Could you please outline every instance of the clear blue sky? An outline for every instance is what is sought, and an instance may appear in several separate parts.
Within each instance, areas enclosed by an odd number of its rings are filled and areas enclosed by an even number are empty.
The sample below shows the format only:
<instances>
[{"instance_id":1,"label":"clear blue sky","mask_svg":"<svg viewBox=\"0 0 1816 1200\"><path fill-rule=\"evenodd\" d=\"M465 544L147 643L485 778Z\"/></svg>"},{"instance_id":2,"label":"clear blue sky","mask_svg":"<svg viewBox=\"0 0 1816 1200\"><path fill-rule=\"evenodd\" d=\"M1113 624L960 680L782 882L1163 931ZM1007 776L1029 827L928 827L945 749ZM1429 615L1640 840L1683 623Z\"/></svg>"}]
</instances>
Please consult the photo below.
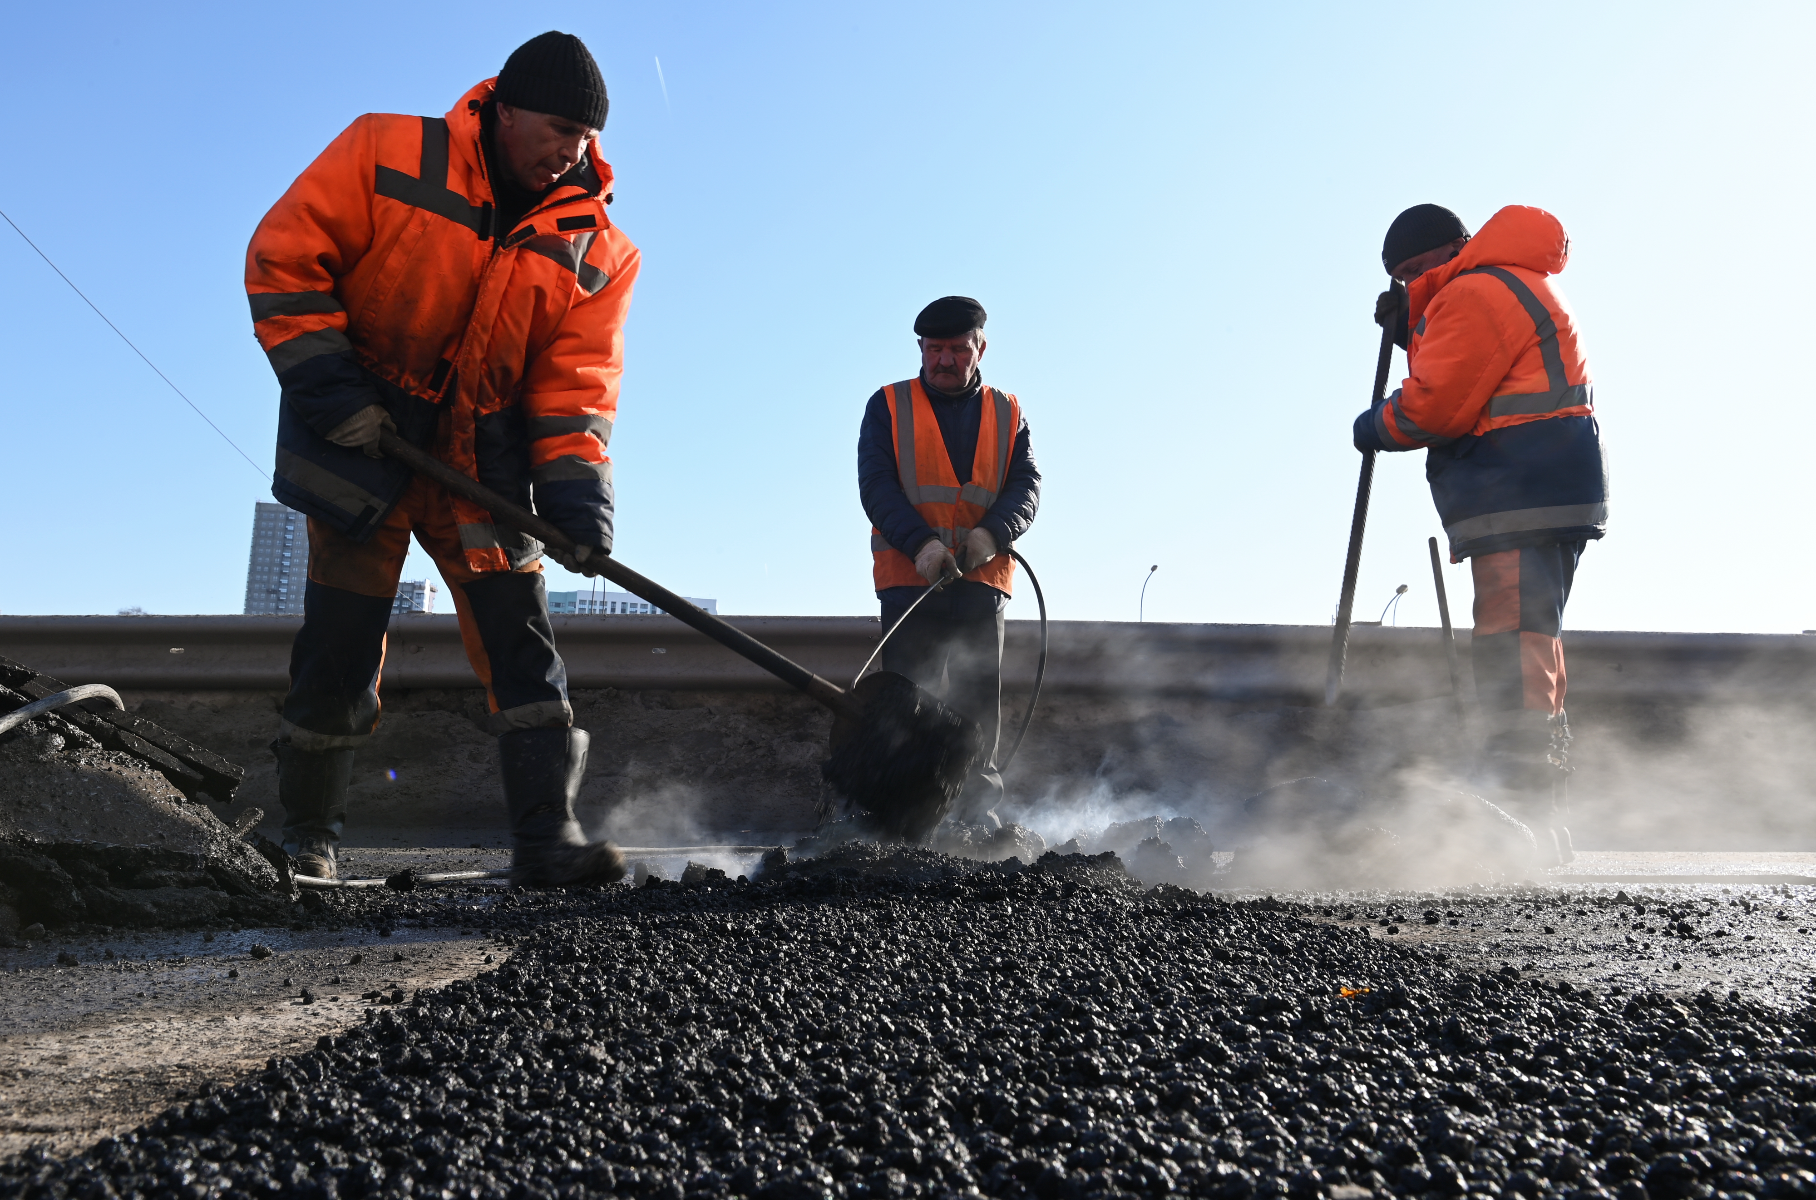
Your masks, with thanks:
<instances>
[{"instance_id":1,"label":"clear blue sky","mask_svg":"<svg viewBox=\"0 0 1816 1200\"><path fill-rule=\"evenodd\" d=\"M336 132L363 111L439 114L526 38L551 27L581 34L601 61L613 100L604 146L618 176L613 217L643 250L615 442L620 558L685 594L718 597L728 613L870 613L869 554L854 478L855 431L868 394L916 369L911 317L935 295L970 293L991 310L986 378L1022 396L1047 484L1040 518L1025 542L1059 618L1134 619L1141 577L1157 561L1147 615L1170 621L1326 622L1334 607L1357 467L1348 424L1369 397L1381 232L1406 204L1441 201L1475 227L1505 203L1557 212L1574 238L1564 284L1584 331L1613 468L1612 533L1586 555L1567 623L1578 628L1787 631L1816 626L1808 527L1813 504L1811 72L1816 7L1792 4L1439 5L1413 10L1347 4L315 3L308 6L77 3L14 8L0 53L12 98L0 162L0 204L261 467L255 473L136 359L11 231L0 226L0 401L7 453L0 475L0 612L238 612L254 502L265 498L278 392L252 336L241 284L244 244L260 216ZM1438 531L1416 453L1382 461L1357 614L1372 617L1404 581L1403 624L1435 621L1424 539ZM1467 599L1466 567L1450 569L1453 598Z\"/></svg>"}]
</instances>

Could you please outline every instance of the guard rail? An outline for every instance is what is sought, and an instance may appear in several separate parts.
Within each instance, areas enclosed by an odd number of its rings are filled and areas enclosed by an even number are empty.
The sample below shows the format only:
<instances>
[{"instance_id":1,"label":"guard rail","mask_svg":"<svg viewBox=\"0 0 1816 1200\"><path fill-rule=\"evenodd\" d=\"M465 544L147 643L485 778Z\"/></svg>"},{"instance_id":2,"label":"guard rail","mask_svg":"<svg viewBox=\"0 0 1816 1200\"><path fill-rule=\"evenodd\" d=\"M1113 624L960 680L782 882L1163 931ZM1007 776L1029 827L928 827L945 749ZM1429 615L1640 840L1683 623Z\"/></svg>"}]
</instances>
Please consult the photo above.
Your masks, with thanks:
<instances>
[{"instance_id":1,"label":"guard rail","mask_svg":"<svg viewBox=\"0 0 1816 1200\"><path fill-rule=\"evenodd\" d=\"M1321 699L1330 632L1327 626L1078 622L1054 621L1047 689L1076 694L1192 696L1226 700L1312 704ZM301 618L242 616L75 617L0 616L0 653L64 681L146 690L280 690L286 686L290 647ZM1779 703L1816 694L1816 640L1814 636L1571 631L1567 636L1572 700L1663 700ZM784 690L783 684L668 616L588 616L556 617L553 623L572 687L584 688L711 690ZM1362 626L1353 631L1344 693L1352 704L1393 703L1445 695L1450 687L1440 635L1435 628ZM828 679L848 680L873 647L881 628L873 617L732 617L734 624ZM388 688L476 687L453 615L405 615L393 619L385 668ZM1037 643L1035 622L1009 621L1006 634L1005 685L1013 691L1031 684Z\"/></svg>"}]
</instances>

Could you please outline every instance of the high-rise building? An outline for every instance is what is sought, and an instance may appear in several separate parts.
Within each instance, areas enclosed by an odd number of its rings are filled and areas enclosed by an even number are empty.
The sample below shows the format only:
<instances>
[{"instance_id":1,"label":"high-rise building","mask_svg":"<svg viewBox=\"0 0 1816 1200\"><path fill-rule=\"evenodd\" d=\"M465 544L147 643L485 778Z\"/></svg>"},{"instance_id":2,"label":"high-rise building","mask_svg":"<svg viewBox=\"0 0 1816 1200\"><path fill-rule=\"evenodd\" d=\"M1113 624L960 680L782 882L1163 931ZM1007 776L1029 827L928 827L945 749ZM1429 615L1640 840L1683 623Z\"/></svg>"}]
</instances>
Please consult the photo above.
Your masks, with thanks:
<instances>
[{"instance_id":1,"label":"high-rise building","mask_svg":"<svg viewBox=\"0 0 1816 1200\"><path fill-rule=\"evenodd\" d=\"M413 613L433 613L439 587L432 581L400 581L392 609L393 615Z\"/></svg>"},{"instance_id":2,"label":"high-rise building","mask_svg":"<svg viewBox=\"0 0 1816 1200\"><path fill-rule=\"evenodd\" d=\"M256 503L244 611L248 615L302 615L308 555L307 523L304 515L279 503Z\"/></svg>"},{"instance_id":3,"label":"high-rise building","mask_svg":"<svg viewBox=\"0 0 1816 1200\"><path fill-rule=\"evenodd\" d=\"M659 614L662 610L628 593L614 592L569 591L548 593L549 608L552 615L610 615ZM717 613L717 599L682 597L710 613Z\"/></svg>"}]
</instances>

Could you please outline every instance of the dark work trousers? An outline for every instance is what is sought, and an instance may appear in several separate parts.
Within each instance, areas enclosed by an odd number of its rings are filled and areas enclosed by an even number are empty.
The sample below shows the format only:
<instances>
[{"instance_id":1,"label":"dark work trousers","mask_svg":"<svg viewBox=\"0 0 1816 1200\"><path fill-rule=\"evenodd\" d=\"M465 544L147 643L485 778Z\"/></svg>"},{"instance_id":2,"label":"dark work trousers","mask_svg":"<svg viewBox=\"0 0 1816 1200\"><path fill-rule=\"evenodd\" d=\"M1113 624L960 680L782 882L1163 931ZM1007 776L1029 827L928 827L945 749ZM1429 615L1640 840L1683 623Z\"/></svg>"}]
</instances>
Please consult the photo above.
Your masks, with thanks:
<instances>
[{"instance_id":1,"label":"dark work trousers","mask_svg":"<svg viewBox=\"0 0 1816 1200\"><path fill-rule=\"evenodd\" d=\"M418 479L395 510L366 543L357 543L315 520L310 520L310 559L304 622L293 646L290 689L283 704L280 738L303 750L357 749L375 730L380 713L379 688L391 608L411 535L429 552L451 592L468 658L487 693L490 713L484 728L497 735L517 729L571 726L565 667L555 646L540 563L512 572L476 573L467 566L449 501L441 489Z\"/></svg>"},{"instance_id":2,"label":"dark work trousers","mask_svg":"<svg viewBox=\"0 0 1816 1200\"><path fill-rule=\"evenodd\" d=\"M1562 617L1585 541L1575 540L1475 556L1471 561L1475 589L1472 664L1479 702L1484 711L1535 710L1550 716L1563 711L1567 680L1561 638Z\"/></svg>"},{"instance_id":3,"label":"dark work trousers","mask_svg":"<svg viewBox=\"0 0 1816 1200\"><path fill-rule=\"evenodd\" d=\"M1004 791L995 760L1000 728L1001 663L1007 596L984 584L964 580L925 600L882 649L880 668L906 676L981 727L985 753L952 814L961 821L977 822L995 808ZM926 589L898 586L880 591L882 629L888 630Z\"/></svg>"}]
</instances>

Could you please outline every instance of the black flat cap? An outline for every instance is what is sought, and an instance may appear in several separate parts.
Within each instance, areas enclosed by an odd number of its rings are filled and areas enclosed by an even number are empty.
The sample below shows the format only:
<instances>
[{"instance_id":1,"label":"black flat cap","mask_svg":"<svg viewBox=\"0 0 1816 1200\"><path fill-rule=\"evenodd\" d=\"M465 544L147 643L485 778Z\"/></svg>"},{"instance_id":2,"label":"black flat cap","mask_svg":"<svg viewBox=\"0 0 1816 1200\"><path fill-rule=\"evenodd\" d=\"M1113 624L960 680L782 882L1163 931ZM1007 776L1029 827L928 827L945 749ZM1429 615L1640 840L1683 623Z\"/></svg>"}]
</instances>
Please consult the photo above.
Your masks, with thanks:
<instances>
[{"instance_id":1,"label":"black flat cap","mask_svg":"<svg viewBox=\"0 0 1816 1200\"><path fill-rule=\"evenodd\" d=\"M1470 237L1470 232L1454 211L1435 204L1420 204L1407 209L1397 216L1390 226L1384 241L1382 256L1385 269L1390 273L1401 263L1462 237Z\"/></svg>"},{"instance_id":2,"label":"black flat cap","mask_svg":"<svg viewBox=\"0 0 1816 1200\"><path fill-rule=\"evenodd\" d=\"M932 302L921 311L914 322L913 331L918 337L946 338L958 337L983 328L987 319L987 312L975 299L961 296L946 296Z\"/></svg>"}]
</instances>

